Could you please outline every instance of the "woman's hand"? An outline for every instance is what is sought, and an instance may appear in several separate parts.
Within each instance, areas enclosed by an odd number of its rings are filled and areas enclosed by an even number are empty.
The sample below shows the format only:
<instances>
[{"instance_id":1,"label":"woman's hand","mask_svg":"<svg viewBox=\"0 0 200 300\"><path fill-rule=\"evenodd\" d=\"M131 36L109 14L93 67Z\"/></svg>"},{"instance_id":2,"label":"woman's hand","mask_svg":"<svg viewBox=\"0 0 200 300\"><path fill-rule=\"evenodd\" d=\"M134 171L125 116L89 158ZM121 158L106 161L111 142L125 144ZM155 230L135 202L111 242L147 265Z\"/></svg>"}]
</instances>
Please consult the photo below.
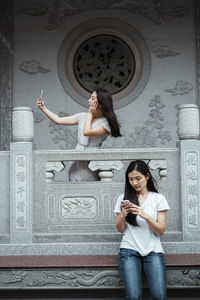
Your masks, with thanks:
<instances>
[{"instance_id":1,"label":"woman's hand","mask_svg":"<svg viewBox=\"0 0 200 300\"><path fill-rule=\"evenodd\" d=\"M44 101L42 101L42 97L40 95L40 97L37 101L37 108L39 108L41 110L45 109L44 108Z\"/></svg>"},{"instance_id":2,"label":"woman's hand","mask_svg":"<svg viewBox=\"0 0 200 300\"><path fill-rule=\"evenodd\" d=\"M132 212L132 208L133 204L131 203L125 204L122 200L121 208L122 212L121 212L123 216L124 214L125 218L128 214L128 213Z\"/></svg>"},{"instance_id":3,"label":"woman's hand","mask_svg":"<svg viewBox=\"0 0 200 300\"><path fill-rule=\"evenodd\" d=\"M98 106L98 100L93 100L90 105L89 107L89 111L92 115L97 112Z\"/></svg>"},{"instance_id":4,"label":"woman's hand","mask_svg":"<svg viewBox=\"0 0 200 300\"><path fill-rule=\"evenodd\" d=\"M149 216L143 211L141 207L134 204L132 204L131 207L131 211L132 213L137 215L144 219L148 218Z\"/></svg>"}]
</instances>

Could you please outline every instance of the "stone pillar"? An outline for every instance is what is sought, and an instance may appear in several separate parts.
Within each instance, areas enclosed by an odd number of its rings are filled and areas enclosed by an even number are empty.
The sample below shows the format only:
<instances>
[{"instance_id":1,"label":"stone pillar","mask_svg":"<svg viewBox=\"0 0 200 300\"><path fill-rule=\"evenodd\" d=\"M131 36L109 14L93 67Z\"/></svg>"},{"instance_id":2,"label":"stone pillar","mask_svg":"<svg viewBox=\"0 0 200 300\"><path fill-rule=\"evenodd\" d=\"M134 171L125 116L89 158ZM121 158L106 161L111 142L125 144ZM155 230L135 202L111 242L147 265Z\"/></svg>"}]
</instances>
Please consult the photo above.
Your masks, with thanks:
<instances>
[{"instance_id":1,"label":"stone pillar","mask_svg":"<svg viewBox=\"0 0 200 300\"><path fill-rule=\"evenodd\" d=\"M181 182L182 216L182 221L183 241L200 241L200 173L200 145L199 134L200 136L199 127L199 110L197 105L189 105L180 105L178 112L178 133L180 141L180 160Z\"/></svg>"},{"instance_id":2,"label":"stone pillar","mask_svg":"<svg viewBox=\"0 0 200 300\"><path fill-rule=\"evenodd\" d=\"M33 196L32 183L33 176L32 169L32 153L33 127L34 122L32 109L28 107L18 107L14 108L12 118L12 141L10 147L10 243L15 244L19 243L21 244L25 243L26 244L32 242L32 200Z\"/></svg>"}]
</instances>

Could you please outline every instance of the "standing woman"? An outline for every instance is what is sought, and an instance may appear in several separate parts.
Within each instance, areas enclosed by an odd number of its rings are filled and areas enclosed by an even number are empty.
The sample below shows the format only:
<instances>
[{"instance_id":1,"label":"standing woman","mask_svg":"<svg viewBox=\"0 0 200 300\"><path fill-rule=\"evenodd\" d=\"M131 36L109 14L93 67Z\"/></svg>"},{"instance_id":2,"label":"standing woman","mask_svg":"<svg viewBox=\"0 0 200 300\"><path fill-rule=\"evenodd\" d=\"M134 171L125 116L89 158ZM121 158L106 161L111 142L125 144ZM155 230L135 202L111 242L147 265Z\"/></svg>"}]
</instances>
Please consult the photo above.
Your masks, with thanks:
<instances>
[{"instance_id":1,"label":"standing woman","mask_svg":"<svg viewBox=\"0 0 200 300\"><path fill-rule=\"evenodd\" d=\"M146 163L141 160L137 160L130 163L126 171L125 192L118 197L114 210L117 214L116 226L119 232L124 233L121 243L118 260L119 266L119 270L125 285L126 296L126 300L142 300L142 269L143 267L147 279L151 297L152 300L166 300L166 277L164 253L160 240L160 238L164 233L166 226L166 216L169 206L166 199L163 195L159 194L154 184L154 180Z\"/></svg>"},{"instance_id":2,"label":"standing woman","mask_svg":"<svg viewBox=\"0 0 200 300\"><path fill-rule=\"evenodd\" d=\"M78 143L76 147L77 150L83 150L88 148L99 149L104 141L108 135L115 137L121 136L119 123L113 109L113 103L112 98L109 92L104 89L99 88L92 92L90 99L88 101L89 109L87 113L78 113L72 116L60 117L54 113L49 110L44 104L41 97L37 100L37 107L52 121L58 125L78 125ZM97 173L92 171L88 169L88 161L74 161L70 163L69 174L69 181L82 181L99 180Z\"/></svg>"}]
</instances>

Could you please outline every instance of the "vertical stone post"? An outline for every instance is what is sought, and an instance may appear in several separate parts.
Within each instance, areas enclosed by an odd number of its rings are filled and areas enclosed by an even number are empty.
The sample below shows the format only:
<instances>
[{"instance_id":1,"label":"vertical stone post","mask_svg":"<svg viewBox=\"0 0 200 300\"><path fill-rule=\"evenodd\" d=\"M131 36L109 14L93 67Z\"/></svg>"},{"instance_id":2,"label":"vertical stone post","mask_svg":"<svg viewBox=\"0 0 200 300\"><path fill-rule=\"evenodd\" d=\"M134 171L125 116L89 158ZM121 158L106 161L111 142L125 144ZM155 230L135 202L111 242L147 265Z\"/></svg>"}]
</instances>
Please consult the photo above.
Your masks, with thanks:
<instances>
[{"instance_id":1,"label":"vertical stone post","mask_svg":"<svg viewBox=\"0 0 200 300\"><path fill-rule=\"evenodd\" d=\"M200 134L199 125L199 110L197 105L189 104L184 105L180 105L177 116L178 116L178 134L180 141L180 167L181 173L180 175L181 179L182 219L183 241L200 241L200 142L199 138Z\"/></svg>"},{"instance_id":2,"label":"vertical stone post","mask_svg":"<svg viewBox=\"0 0 200 300\"><path fill-rule=\"evenodd\" d=\"M31 108L27 107L17 107L13 109L12 122L12 141L10 147L10 243L15 244L19 243L21 244L32 243L32 196L33 198L32 181L33 177L32 172L32 147L34 122L33 117L33 112Z\"/></svg>"}]
</instances>

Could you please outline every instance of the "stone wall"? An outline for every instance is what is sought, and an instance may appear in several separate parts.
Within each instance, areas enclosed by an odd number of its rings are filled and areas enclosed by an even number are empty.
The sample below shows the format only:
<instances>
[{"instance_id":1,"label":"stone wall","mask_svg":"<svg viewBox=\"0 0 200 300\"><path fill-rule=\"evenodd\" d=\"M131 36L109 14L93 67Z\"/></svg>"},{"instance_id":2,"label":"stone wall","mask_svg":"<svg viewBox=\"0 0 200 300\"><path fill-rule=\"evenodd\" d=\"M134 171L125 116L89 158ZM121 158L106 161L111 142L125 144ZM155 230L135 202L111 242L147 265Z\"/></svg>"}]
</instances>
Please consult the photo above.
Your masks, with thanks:
<instances>
[{"instance_id":1,"label":"stone wall","mask_svg":"<svg viewBox=\"0 0 200 300\"><path fill-rule=\"evenodd\" d=\"M142 147L175 147L178 138L175 130L176 122L176 105L187 103L198 103L198 91L196 63L197 59L197 34L193 25L196 21L197 1L171 1L121 1L104 1L103 3L91 1L81 3L76 1L60 1L56 5L54 1L37 1L36 5L29 1L15 1L15 26L14 87L13 100L14 106L30 106L34 111L36 125L35 128L34 147L38 149L72 149L76 144L76 127L59 128L50 123L35 107L36 100L40 94L40 90L44 89L44 99L47 106L52 110L61 115L72 114L82 111L87 111L87 100L90 94L79 84L73 70L73 61L77 48L87 41L87 46L92 49L93 45L91 39L96 35L110 35L115 36L116 49L122 46L119 39L123 40L135 55L135 67L132 61L134 71L130 84L126 85L126 81L121 80L125 88L113 96L115 108L122 125L123 137L119 139L109 139L104 143L104 148ZM107 77L111 76L113 66L117 65L117 54L109 62L109 73ZM104 50L95 49L97 53L104 55ZM127 60L129 56L128 48L124 48ZM82 76L86 76L86 66L81 66L85 72ZM95 77L95 69L91 75ZM112 42L105 40L108 45ZM82 74L76 74L79 78Z\"/></svg>"}]
</instances>

